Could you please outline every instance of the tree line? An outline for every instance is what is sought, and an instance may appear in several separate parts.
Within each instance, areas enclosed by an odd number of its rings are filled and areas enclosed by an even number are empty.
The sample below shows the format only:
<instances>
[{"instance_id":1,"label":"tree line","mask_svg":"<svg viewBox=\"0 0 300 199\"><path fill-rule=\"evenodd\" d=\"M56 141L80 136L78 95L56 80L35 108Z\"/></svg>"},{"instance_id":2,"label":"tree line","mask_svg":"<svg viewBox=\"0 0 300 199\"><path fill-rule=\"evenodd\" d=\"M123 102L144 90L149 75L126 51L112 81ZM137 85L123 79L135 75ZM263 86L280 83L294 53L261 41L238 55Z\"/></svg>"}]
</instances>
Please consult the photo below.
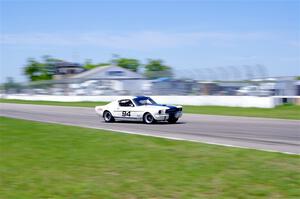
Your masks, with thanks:
<instances>
[{"instance_id":1,"label":"tree line","mask_svg":"<svg viewBox=\"0 0 300 199\"><path fill-rule=\"evenodd\" d=\"M172 67L165 65L164 61L160 59L148 59L146 63L142 64L140 60L132 58L123 58L118 56L114 56L114 58L107 62L97 63L93 63L91 59L87 59L82 66L84 69L89 70L99 67L110 65L115 65L120 67L125 68L134 72L140 72L144 74L148 78L153 79L163 77L172 77ZM64 62L64 60L52 57L48 55L45 55L39 60L33 58L29 58L26 63L23 70L24 73L30 81L34 81L51 80L56 73L56 64L60 62Z\"/></svg>"}]
</instances>

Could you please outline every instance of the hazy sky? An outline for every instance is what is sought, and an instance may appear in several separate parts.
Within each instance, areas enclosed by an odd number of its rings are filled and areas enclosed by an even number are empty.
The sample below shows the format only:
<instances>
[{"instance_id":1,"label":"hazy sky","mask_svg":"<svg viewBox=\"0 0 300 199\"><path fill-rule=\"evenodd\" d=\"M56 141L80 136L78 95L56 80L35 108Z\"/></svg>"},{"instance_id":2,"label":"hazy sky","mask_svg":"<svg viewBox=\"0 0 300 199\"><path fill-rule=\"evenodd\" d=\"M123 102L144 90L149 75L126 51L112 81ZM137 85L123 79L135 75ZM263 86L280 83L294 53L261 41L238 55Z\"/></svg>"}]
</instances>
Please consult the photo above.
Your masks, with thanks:
<instances>
[{"instance_id":1,"label":"hazy sky","mask_svg":"<svg viewBox=\"0 0 300 199\"><path fill-rule=\"evenodd\" d=\"M20 81L25 80L21 70L28 57L38 58L43 55L50 55L70 61L82 62L86 59L91 59L95 62L104 62L112 58L112 54L118 54L123 57L129 57L141 59L144 63L148 58L159 58L164 60L178 71L187 70L189 74L195 69L261 64L266 66L270 75L276 76L285 75L300 75L300 1L277 1L249 1L245 0L235 1L174 1L170 0L140 1L70 1L49 1L0 0L1 4L1 30L0 51L1 83L9 75Z\"/></svg>"}]
</instances>

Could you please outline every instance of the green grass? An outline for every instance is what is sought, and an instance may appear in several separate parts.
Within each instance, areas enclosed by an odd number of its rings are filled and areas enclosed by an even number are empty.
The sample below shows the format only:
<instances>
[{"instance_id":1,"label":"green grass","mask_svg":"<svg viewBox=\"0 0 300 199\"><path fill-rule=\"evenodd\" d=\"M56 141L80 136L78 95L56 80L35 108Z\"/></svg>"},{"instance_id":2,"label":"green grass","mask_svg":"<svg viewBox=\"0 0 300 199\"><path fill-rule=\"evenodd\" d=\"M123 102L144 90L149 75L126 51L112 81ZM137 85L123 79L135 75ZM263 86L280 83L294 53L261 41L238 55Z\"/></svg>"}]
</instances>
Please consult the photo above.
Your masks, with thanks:
<instances>
[{"instance_id":1,"label":"green grass","mask_svg":"<svg viewBox=\"0 0 300 199\"><path fill-rule=\"evenodd\" d=\"M291 119L300 120L300 106L298 105L287 104L285 105L279 106L275 108L265 109L267 108L247 108L233 107L211 106L184 106L184 112L187 113L202 114L221 115L238 116L257 117L274 118L287 119ZM22 100L4 99L0 99L0 102L12 103L31 104L48 105L71 106L90 107L94 107L97 105L103 105L107 102L64 102L42 101L32 101Z\"/></svg>"},{"instance_id":2,"label":"green grass","mask_svg":"<svg viewBox=\"0 0 300 199\"><path fill-rule=\"evenodd\" d=\"M63 198L120 198L124 199L141 198L259 198L300 198L300 156L226 147L182 141L178 141L118 133L100 130L19 120L0 117L0 198L6 199Z\"/></svg>"}]
</instances>

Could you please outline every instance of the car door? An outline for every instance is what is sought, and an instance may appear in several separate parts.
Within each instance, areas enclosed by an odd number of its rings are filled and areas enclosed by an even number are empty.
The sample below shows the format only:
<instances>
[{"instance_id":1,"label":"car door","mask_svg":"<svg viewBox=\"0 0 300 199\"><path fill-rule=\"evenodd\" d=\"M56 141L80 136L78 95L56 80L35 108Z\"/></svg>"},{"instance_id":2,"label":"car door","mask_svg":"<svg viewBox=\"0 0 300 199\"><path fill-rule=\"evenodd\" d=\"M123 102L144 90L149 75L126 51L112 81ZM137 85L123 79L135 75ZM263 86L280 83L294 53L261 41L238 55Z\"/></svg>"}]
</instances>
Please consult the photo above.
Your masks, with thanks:
<instances>
[{"instance_id":1,"label":"car door","mask_svg":"<svg viewBox=\"0 0 300 199\"><path fill-rule=\"evenodd\" d=\"M134 111L135 107L135 106L131 100L129 99L123 99L118 101L119 105L115 113L116 117L124 119L136 119L136 112Z\"/></svg>"}]
</instances>

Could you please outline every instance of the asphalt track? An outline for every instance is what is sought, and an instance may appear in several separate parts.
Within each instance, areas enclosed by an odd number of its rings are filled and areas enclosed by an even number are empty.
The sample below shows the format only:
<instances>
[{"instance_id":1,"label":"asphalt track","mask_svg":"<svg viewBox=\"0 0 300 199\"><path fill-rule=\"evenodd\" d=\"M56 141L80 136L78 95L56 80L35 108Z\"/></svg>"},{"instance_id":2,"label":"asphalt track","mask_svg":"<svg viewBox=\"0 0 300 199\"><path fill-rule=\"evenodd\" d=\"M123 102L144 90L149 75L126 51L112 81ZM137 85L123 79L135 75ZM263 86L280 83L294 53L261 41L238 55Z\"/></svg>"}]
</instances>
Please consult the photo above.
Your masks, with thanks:
<instances>
[{"instance_id":1,"label":"asphalt track","mask_svg":"<svg viewBox=\"0 0 300 199\"><path fill-rule=\"evenodd\" d=\"M3 116L31 120L44 122L55 123L77 126L100 129L104 129L128 133L168 138L173 139L194 141L222 145L281 152L295 154L300 154L300 121L292 120L271 119L261 118L239 117L190 114L184 114L177 124L172 124L162 123L150 125L134 122L124 122L106 123L97 116L93 108L53 106L21 104L0 103L0 115Z\"/></svg>"}]
</instances>

